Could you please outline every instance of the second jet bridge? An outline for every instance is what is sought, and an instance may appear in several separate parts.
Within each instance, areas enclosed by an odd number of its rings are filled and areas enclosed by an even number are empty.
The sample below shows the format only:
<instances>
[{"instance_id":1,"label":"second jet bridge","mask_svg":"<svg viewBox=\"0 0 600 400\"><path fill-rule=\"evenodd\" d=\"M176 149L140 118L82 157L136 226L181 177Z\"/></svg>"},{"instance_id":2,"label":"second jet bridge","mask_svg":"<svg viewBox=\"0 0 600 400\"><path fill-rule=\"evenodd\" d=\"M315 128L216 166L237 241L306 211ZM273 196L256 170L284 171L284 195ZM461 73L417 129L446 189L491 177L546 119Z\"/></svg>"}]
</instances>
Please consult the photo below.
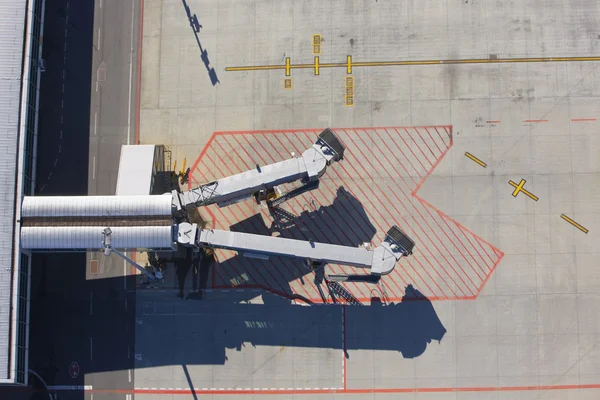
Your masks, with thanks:
<instances>
[{"instance_id":1,"label":"second jet bridge","mask_svg":"<svg viewBox=\"0 0 600 400\"><path fill-rule=\"evenodd\" d=\"M182 223L178 225L178 242L183 246L218 248L236 251L248 258L267 258L271 256L280 256L308 260L309 267L316 268L331 263L370 269L371 275L385 275L390 273L394 268L397 261L404 256L411 255L415 243L397 227L393 226L387 233L383 242L374 249L357 248L324 243L306 241L220 230L206 229L199 229L196 224Z\"/></svg>"},{"instance_id":2,"label":"second jet bridge","mask_svg":"<svg viewBox=\"0 0 600 400\"><path fill-rule=\"evenodd\" d=\"M326 168L334 162L342 160L345 149L343 145L331 129L327 128L319 136L316 142L299 157L296 157L276 163L263 166L257 165L255 169L207 183L184 193L173 193L179 201L175 206L180 210L192 207L199 207L216 203L220 207L247 199L257 192L271 190L278 185L299 180L306 184L317 181L325 172Z\"/></svg>"}]
</instances>

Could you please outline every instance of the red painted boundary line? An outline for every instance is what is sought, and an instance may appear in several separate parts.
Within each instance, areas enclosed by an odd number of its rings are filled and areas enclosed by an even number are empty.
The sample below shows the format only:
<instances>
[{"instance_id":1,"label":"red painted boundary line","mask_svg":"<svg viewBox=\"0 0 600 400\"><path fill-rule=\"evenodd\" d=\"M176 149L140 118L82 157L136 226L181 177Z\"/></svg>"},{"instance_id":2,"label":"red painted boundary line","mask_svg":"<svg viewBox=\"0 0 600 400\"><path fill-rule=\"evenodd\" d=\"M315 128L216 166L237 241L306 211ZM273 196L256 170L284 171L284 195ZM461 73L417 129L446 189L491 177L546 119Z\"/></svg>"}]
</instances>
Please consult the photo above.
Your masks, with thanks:
<instances>
[{"instance_id":1,"label":"red painted boundary line","mask_svg":"<svg viewBox=\"0 0 600 400\"><path fill-rule=\"evenodd\" d=\"M433 165L426 169L426 175L421 180L411 194L422 204L435 211L440 215L456 224L460 229L471 234L477 240L489 246L499 257L492 267L474 295L456 296L455 300L472 300L477 297L504 256L504 252L499 249L480 237L464 226L447 215L419 196L417 194L420 188L446 155L453 145L452 126L444 125L432 125L430 126L418 126L423 128L428 127L433 128L440 127L444 129L449 138L449 143L447 147ZM244 135L267 134L282 134L303 132L306 136L309 133L319 133L322 129L280 129L278 130L231 131L218 131L213 133L197 158L190 171L191 175L197 168L202 158L206 153L217 135ZM408 126L406 127L382 127L360 128L337 128L333 129L344 131L348 130L364 130L365 132L369 130L404 129L414 129L419 128L414 126ZM306 299L316 303L321 303L323 299L310 297ZM446 299L443 297L433 296L427 298L432 301ZM388 298L388 301L402 301L401 297ZM236 289L251 288L250 285L239 285ZM369 301L370 297L360 298L356 299L359 301ZM547 120L525 120L531 122L547 122ZM217 285L213 288L233 289ZM491 123L496 123L501 121L487 121ZM210 213L214 217L214 214Z\"/></svg>"},{"instance_id":2,"label":"red painted boundary line","mask_svg":"<svg viewBox=\"0 0 600 400\"><path fill-rule=\"evenodd\" d=\"M499 120L489 120L485 122L489 124L494 124L501 123L501 121Z\"/></svg>"},{"instance_id":3,"label":"red painted boundary line","mask_svg":"<svg viewBox=\"0 0 600 400\"><path fill-rule=\"evenodd\" d=\"M594 121L598 121L597 120L596 118L572 118L571 121L574 122Z\"/></svg>"},{"instance_id":4,"label":"red painted boundary line","mask_svg":"<svg viewBox=\"0 0 600 400\"><path fill-rule=\"evenodd\" d=\"M548 122L548 120L526 120L523 122L536 123Z\"/></svg>"},{"instance_id":5,"label":"red painted boundary line","mask_svg":"<svg viewBox=\"0 0 600 400\"><path fill-rule=\"evenodd\" d=\"M270 394L274 395L289 394L366 394L371 393L375 394L398 393L441 393L464 392L507 392L530 391L572 390L585 389L600 389L600 384L575 384L571 385L550 385L528 386L478 387L461 387L399 388L346 389L274 389L270 390L254 389L209 389L205 390L195 389L156 389L101 389L75 390L80 392L91 393L137 394L161 394L182 395L203 394L222 395L241 394L239 395L258 394L265 395ZM68 389L55 391L70 391Z\"/></svg>"}]
</instances>

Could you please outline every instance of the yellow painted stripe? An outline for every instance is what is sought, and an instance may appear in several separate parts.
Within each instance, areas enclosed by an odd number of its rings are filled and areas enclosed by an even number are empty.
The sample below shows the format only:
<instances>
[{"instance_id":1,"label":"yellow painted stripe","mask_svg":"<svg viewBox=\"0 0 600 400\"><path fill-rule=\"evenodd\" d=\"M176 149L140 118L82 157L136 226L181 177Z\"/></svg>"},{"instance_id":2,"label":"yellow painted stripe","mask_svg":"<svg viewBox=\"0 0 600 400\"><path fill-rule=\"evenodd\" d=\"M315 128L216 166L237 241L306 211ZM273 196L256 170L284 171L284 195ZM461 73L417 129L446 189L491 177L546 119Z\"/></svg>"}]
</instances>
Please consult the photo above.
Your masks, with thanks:
<instances>
[{"instance_id":1,"label":"yellow painted stripe","mask_svg":"<svg viewBox=\"0 0 600 400\"><path fill-rule=\"evenodd\" d=\"M467 152L464 155L470 159L483 167L486 167L487 164L471 154Z\"/></svg>"},{"instance_id":2,"label":"yellow painted stripe","mask_svg":"<svg viewBox=\"0 0 600 400\"><path fill-rule=\"evenodd\" d=\"M568 222L583 232L587 234L589 232L588 229L587 229L570 218L563 214L561 214L561 218Z\"/></svg>"},{"instance_id":3,"label":"yellow painted stripe","mask_svg":"<svg viewBox=\"0 0 600 400\"><path fill-rule=\"evenodd\" d=\"M367 67L390 66L432 65L457 64L490 64L513 63L534 63L557 62L579 62L600 61L600 57L597 56L593 57L573 57L519 58L487 59L467 59L445 60L384 61L372 62L361 62L351 61L351 67ZM226 67L225 71L238 71L269 70L286 69L285 65L264 65L260 66L248 66ZM319 68L344 68L348 70L348 62L343 63L331 63L319 64ZM315 68L315 64L295 64L286 68L300 69L311 69Z\"/></svg>"}]
</instances>

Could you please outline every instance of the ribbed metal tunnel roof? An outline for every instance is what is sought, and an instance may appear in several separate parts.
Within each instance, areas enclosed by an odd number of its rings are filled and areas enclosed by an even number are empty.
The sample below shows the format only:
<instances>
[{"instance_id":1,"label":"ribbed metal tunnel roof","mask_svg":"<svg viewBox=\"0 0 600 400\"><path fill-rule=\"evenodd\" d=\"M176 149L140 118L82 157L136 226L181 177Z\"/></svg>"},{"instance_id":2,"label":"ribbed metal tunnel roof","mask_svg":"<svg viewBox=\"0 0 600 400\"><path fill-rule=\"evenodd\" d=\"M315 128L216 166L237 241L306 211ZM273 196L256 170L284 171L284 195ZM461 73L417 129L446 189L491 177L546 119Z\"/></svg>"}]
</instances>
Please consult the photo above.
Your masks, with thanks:
<instances>
[{"instance_id":1,"label":"ribbed metal tunnel roof","mask_svg":"<svg viewBox=\"0 0 600 400\"><path fill-rule=\"evenodd\" d=\"M166 195L130 196L30 196L24 198L22 206L22 218L30 218L91 216L99 216L103 217L110 216L120 217L125 216L156 216L171 217L172 194L164 194Z\"/></svg>"},{"instance_id":2,"label":"ribbed metal tunnel roof","mask_svg":"<svg viewBox=\"0 0 600 400\"><path fill-rule=\"evenodd\" d=\"M11 296L11 292L13 264L13 227L15 223L15 194L18 190L15 177L21 168L18 164L19 154L19 130L21 102L21 89L23 70L24 36L26 24L27 0L0 0L0 189L0 195L3 201L0 213L0 224L2 228L0 235L0 380L9 380L9 370L13 368L10 364L11 347L17 340L14 331L11 338L11 309L17 310L18 304L13 301L18 298L18 293Z\"/></svg>"},{"instance_id":3,"label":"ribbed metal tunnel roof","mask_svg":"<svg viewBox=\"0 0 600 400\"><path fill-rule=\"evenodd\" d=\"M22 227L21 232L21 245L23 249L36 250L54 249L59 250L83 250L94 249L99 251L102 247L103 233L104 226L96 227ZM172 226L154 226L152 227L111 227L112 233L112 247L118 249L166 249L171 248L173 241Z\"/></svg>"}]
</instances>

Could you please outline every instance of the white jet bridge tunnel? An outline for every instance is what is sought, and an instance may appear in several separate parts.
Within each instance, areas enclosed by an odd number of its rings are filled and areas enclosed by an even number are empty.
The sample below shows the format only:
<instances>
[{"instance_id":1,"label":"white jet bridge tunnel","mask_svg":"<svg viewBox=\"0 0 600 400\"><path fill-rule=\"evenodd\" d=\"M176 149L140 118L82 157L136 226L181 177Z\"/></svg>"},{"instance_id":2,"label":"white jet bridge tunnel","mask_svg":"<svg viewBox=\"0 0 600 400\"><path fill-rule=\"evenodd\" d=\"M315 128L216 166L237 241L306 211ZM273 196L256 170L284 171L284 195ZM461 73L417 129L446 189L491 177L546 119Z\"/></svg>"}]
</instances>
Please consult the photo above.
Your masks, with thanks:
<instances>
[{"instance_id":1,"label":"white jet bridge tunnel","mask_svg":"<svg viewBox=\"0 0 600 400\"><path fill-rule=\"evenodd\" d=\"M25 197L22 204L21 246L24 250L39 251L96 251L101 248L108 255L113 250L130 262L120 251L132 250L161 251L175 251L182 247L197 250L204 248L218 248L236 251L246 257L263 258L278 256L305 259L308 267L313 269L332 263L370 269L370 275L382 276L391 272L400 258L411 254L415 243L396 226L391 227L381 244L373 249L358 247L352 247L221 230L203 229L190 221L189 211L197 207L215 203L220 207L252 197L259 198L258 194L274 191L277 185L299 180L307 187L313 188L328 166L343 159L344 147L331 130L326 128L319 136L315 144L300 157L261 167L202 185L190 191L182 193L176 191L161 195L41 197Z\"/></svg>"}]
</instances>

